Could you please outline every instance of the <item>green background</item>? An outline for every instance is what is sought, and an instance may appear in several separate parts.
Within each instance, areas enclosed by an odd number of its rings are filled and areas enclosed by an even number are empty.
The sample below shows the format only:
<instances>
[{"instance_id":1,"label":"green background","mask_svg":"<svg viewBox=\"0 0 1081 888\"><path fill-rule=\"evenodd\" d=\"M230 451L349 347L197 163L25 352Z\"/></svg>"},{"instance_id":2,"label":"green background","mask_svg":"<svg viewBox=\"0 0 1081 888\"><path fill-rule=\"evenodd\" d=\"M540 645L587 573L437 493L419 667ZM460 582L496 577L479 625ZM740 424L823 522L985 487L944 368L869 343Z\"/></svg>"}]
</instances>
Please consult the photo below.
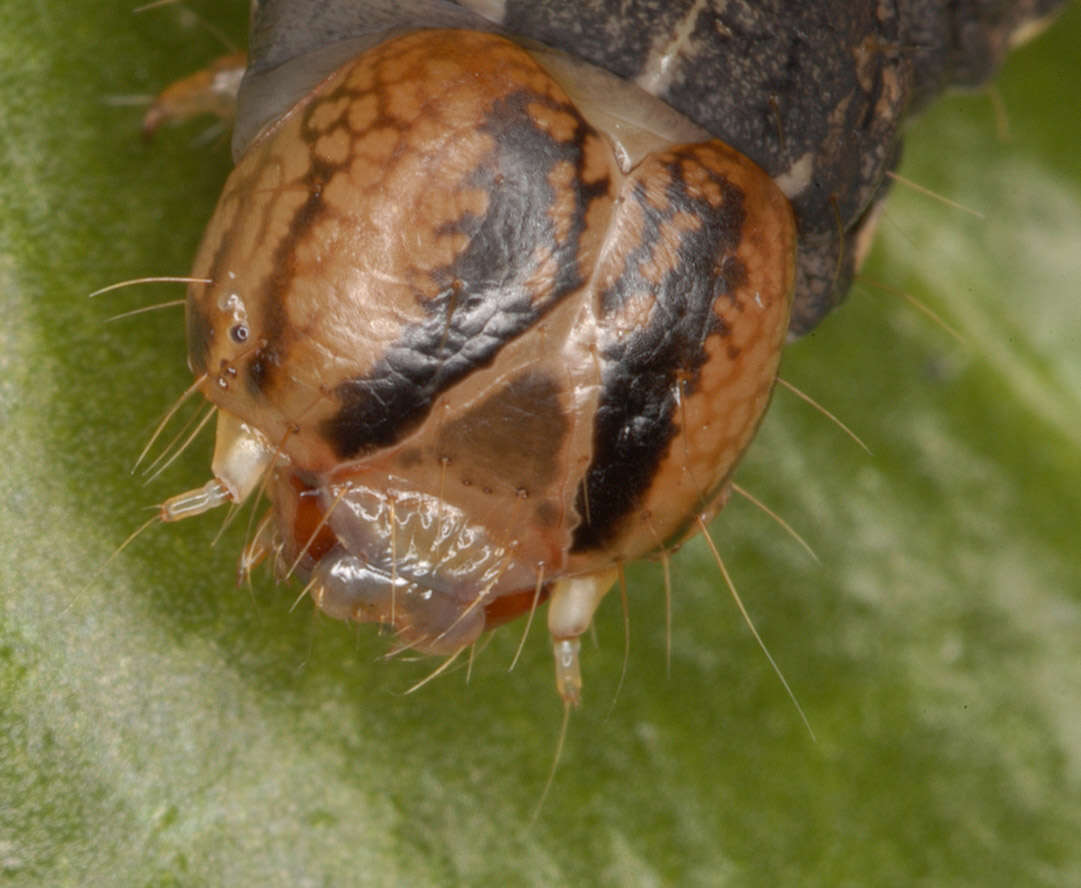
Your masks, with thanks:
<instances>
[{"instance_id":1,"label":"green background","mask_svg":"<svg viewBox=\"0 0 1081 888\"><path fill-rule=\"evenodd\" d=\"M150 531L96 578L95 572L153 504L208 477L209 435L148 488L128 470L158 416L188 383L179 309L104 324L112 313L183 295L180 286L142 287L88 301L87 292L125 277L185 273L229 163L223 140L197 146L200 124L165 132L149 146L138 137L139 111L105 99L148 92L208 62L221 45L176 9L131 14L129 2L43 0L0 7L0 787L0 883L18 885L444 885L465 883L659 885L1081 885L1081 151L1081 8L1011 60L998 84L1010 135L998 133L987 93L949 99L912 126L904 173L986 214L981 220L897 186L866 277L918 295L965 333L961 345L897 296L859 285L842 311L787 353L782 373L852 424L873 450L870 457L794 397L781 391L737 479L801 530L822 557L818 565L763 515L736 497L713 531L754 617L819 735L813 743L740 618L700 542L675 558L671 677L665 677L664 605L657 565L630 570L631 655L625 687L612 706L623 653L618 597L606 602L584 656L586 704L573 718L559 774L538 823L527 825L549 768L560 718L547 644L536 631L517 670L507 673L521 625L498 632L467 678L461 669L403 697L431 662L378 662L387 640L290 607L297 590L259 578L252 595L232 582L243 521L212 548L218 516ZM198 8L240 41L245 3L225 16L209 2Z\"/></svg>"}]
</instances>

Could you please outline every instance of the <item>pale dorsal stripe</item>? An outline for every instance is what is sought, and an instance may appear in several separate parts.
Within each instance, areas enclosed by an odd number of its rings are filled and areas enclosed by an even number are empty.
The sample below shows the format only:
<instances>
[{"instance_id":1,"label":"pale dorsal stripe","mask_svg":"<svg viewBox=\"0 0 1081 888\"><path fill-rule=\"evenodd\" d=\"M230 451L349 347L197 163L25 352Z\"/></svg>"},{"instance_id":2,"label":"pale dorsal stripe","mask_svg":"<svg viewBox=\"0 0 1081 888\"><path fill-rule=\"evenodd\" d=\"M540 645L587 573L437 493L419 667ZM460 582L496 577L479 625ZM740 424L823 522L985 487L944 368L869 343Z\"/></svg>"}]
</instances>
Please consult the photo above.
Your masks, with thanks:
<instances>
[{"instance_id":1,"label":"pale dorsal stripe","mask_svg":"<svg viewBox=\"0 0 1081 888\"><path fill-rule=\"evenodd\" d=\"M653 95L662 95L675 76L690 44L691 38L701 12L708 5L708 0L696 0L684 17L677 22L670 36L663 35L656 41L643 69L634 80L638 85Z\"/></svg>"}]
</instances>

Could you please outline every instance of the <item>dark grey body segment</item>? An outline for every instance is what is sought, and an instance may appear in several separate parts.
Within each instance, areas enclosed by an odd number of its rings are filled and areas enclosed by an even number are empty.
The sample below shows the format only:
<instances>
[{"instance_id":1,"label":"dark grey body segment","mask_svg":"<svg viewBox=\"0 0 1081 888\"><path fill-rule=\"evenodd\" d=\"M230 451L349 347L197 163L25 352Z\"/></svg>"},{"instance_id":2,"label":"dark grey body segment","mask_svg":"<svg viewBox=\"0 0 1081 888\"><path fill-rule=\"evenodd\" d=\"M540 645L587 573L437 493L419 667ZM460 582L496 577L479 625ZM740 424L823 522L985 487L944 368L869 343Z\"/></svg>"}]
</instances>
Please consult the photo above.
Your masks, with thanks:
<instances>
[{"instance_id":1,"label":"dark grey body segment","mask_svg":"<svg viewBox=\"0 0 1081 888\"><path fill-rule=\"evenodd\" d=\"M898 163L903 119L950 85L974 86L989 78L1008 50L1011 36L1026 23L1051 13L1063 0L671 0L506 0L501 20L487 20L461 3L425 0L263 0L254 4L251 66L241 93L236 142L241 147L275 111L271 106L330 72L339 54L391 30L439 27L485 29L540 41L639 84L760 165L781 184L793 202L800 237L796 295L791 324L793 336L808 332L845 296L852 278L857 235L870 210L888 188L886 173ZM676 49L662 75L656 76L656 60L666 47ZM291 82L291 89L280 89L280 79Z\"/></svg>"},{"instance_id":2,"label":"dark grey body segment","mask_svg":"<svg viewBox=\"0 0 1081 888\"><path fill-rule=\"evenodd\" d=\"M1009 38L1021 23L1050 13L1060 0L968 0L706 0L584 0L508 0L505 29L551 44L646 87L650 62L681 28L688 37L657 88L649 90L782 181L810 160L810 177L805 187L786 186L797 218L800 240L792 333L808 332L844 297L851 282L856 236L867 210L887 191L886 172L898 165L903 120L949 85L979 85L991 76L1007 51Z\"/></svg>"}]
</instances>

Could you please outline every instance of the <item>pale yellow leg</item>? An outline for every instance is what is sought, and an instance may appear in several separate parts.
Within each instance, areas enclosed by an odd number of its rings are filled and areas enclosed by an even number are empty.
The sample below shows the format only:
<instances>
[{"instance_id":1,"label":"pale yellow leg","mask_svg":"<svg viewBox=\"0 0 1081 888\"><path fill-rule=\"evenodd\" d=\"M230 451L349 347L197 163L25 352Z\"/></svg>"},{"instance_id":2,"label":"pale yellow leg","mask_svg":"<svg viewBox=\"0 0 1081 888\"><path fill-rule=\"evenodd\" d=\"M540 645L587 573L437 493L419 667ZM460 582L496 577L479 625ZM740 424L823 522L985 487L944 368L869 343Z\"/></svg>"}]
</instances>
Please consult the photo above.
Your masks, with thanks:
<instances>
[{"instance_id":1,"label":"pale yellow leg","mask_svg":"<svg viewBox=\"0 0 1081 888\"><path fill-rule=\"evenodd\" d=\"M579 637L589 628L593 616L603 597L617 579L618 571L613 568L600 573L560 580L555 583L548 609L548 625L553 644L557 691L568 706L576 706L580 703L582 684L579 655L580 649Z\"/></svg>"}]
</instances>

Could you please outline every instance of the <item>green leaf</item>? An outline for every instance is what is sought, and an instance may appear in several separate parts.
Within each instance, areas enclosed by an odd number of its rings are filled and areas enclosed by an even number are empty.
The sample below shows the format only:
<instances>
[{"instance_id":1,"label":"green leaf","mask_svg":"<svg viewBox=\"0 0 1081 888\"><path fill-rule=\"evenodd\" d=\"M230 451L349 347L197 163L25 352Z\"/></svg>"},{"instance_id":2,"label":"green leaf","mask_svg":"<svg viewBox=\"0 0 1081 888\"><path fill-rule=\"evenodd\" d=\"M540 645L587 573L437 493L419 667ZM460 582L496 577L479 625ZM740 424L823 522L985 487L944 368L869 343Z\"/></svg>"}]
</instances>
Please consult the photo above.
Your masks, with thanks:
<instances>
[{"instance_id":1,"label":"green leaf","mask_svg":"<svg viewBox=\"0 0 1081 888\"><path fill-rule=\"evenodd\" d=\"M560 768L540 819L528 823L549 771L561 715L544 634L535 626L522 664L507 674L521 624L500 631L472 665L403 695L434 663L377 660L388 640L311 614L308 602L290 611L297 589L260 580L250 594L232 581L246 515L213 548L215 517L148 531L112 562L109 555L164 496L198 485L208 476L209 435L148 487L128 470L160 415L189 383L178 308L106 324L112 314L182 295L180 286L141 287L88 300L87 292L125 277L185 273L230 162L224 139L193 145L199 125L164 132L150 145L138 138L139 111L107 99L154 92L222 51L214 35L176 8L131 14L126 2L40 0L0 10L0 306L0 577L0 882L16 885L616 884L801 885L1081 885L1081 477L1081 217L1080 8L1011 59L997 88L1010 128L1002 138L988 94L949 99L912 126L904 175L984 213L982 220L897 184L868 270L846 306L787 354L783 374L859 431L870 457L799 399L782 390L737 480L799 529L819 553L819 565L751 504L735 496L712 530L759 630L789 679L819 738L813 742L740 618L700 540L674 559L671 677L666 676L663 584L657 565L630 570L631 651L625 685L613 705L623 654L618 595L601 608L597 647L585 645L586 706L573 716ZM867 282L881 282L918 298L963 333L962 344L904 300ZM240 42L245 3L225 14L207 2L202 15Z\"/></svg>"}]
</instances>

